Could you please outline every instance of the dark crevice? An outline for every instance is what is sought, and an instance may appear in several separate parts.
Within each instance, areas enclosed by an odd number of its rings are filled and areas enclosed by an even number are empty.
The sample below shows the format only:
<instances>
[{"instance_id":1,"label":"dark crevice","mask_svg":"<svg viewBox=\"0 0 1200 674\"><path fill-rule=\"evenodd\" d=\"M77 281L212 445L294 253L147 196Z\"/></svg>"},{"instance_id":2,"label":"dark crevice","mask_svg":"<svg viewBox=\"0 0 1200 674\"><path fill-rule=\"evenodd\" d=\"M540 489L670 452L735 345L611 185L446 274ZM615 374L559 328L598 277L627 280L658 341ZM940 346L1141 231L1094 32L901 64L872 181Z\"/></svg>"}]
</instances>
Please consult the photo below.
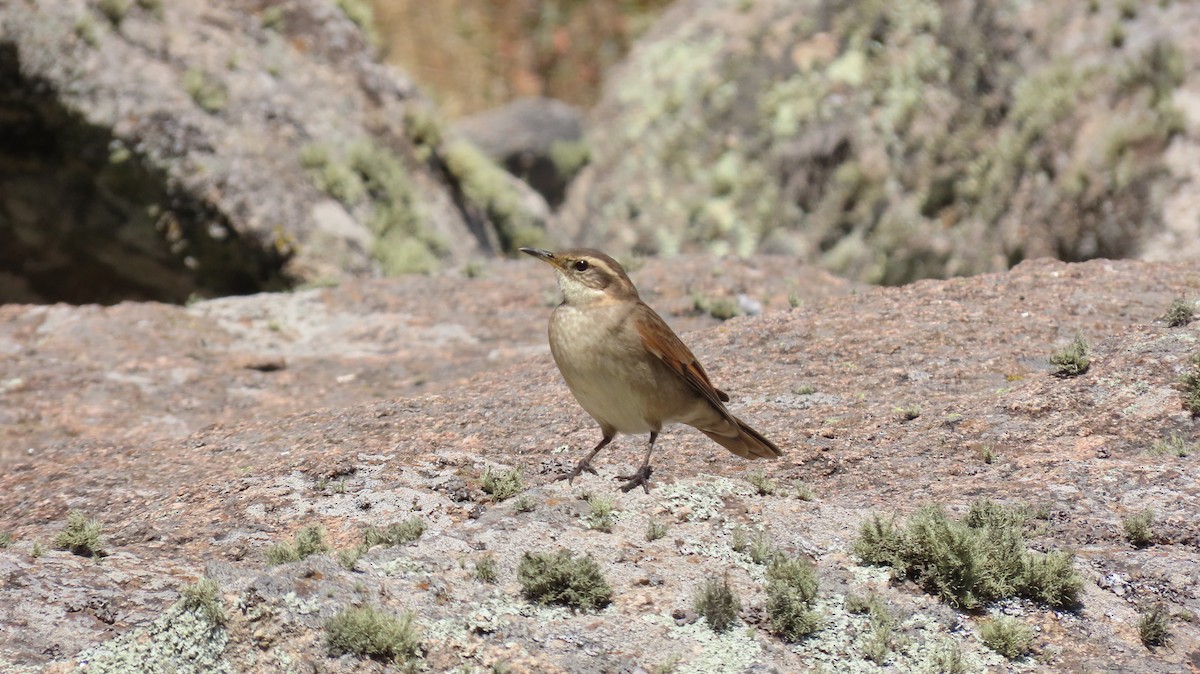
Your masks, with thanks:
<instances>
[{"instance_id":1,"label":"dark crevice","mask_svg":"<svg viewBox=\"0 0 1200 674\"><path fill-rule=\"evenodd\" d=\"M87 122L82 115L63 104L45 81L22 74L15 45L0 43L0 302L115 303L126 300L182 303L190 298L245 294L288 287L291 281L282 270L286 257L257 241L239 235L219 209L174 184L160 168L112 135L111 130Z\"/></svg>"}]
</instances>

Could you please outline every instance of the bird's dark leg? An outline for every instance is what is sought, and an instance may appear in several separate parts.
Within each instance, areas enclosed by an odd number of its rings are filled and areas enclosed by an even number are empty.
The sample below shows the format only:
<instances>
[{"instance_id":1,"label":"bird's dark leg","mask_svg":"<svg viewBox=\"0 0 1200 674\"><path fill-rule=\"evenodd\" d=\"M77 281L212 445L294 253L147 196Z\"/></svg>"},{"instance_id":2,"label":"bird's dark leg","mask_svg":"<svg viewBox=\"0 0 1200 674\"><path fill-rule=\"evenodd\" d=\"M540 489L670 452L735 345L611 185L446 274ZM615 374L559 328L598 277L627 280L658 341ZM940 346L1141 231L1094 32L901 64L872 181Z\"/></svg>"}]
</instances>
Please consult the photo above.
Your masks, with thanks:
<instances>
[{"instance_id":1,"label":"bird's dark leg","mask_svg":"<svg viewBox=\"0 0 1200 674\"><path fill-rule=\"evenodd\" d=\"M634 474L626 476L619 476L619 479L628 480L625 484L621 486L621 490L627 493L638 486L642 486L646 494L649 494L649 479L653 471L650 462L651 455L653 451L658 432L654 431L650 435L648 448L642 465Z\"/></svg>"},{"instance_id":2,"label":"bird's dark leg","mask_svg":"<svg viewBox=\"0 0 1200 674\"><path fill-rule=\"evenodd\" d=\"M566 479L570 485L574 478L584 472L588 472L595 475L597 473L595 469L591 467L590 462L600 451L612 441L616 433L601 429L604 434L602 439L592 450L587 456L578 463L571 473L566 476L558 478L559 480Z\"/></svg>"}]
</instances>

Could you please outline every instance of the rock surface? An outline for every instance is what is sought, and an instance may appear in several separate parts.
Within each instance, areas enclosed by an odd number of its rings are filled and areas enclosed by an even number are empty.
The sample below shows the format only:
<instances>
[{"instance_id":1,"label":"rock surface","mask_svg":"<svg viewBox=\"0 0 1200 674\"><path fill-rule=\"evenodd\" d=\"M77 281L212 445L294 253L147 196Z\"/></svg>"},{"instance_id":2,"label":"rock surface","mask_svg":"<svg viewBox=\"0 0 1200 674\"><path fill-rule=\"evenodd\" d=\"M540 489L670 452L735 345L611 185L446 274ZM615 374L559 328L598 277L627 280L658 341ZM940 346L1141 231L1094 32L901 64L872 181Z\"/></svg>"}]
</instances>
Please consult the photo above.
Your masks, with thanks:
<instances>
[{"instance_id":1,"label":"rock surface","mask_svg":"<svg viewBox=\"0 0 1200 674\"><path fill-rule=\"evenodd\" d=\"M537 194L462 148L447 134L431 132L428 106L409 79L380 62L360 30L333 1L307 0L272 3L250 0L156 2L57 0L17 0L0 4L0 138L0 301L115 302L125 298L182 302L191 295L214 296L284 288L300 282L422 270L500 250L515 228L538 228L547 210ZM423 136L418 143L413 127L419 120Z\"/></svg>"},{"instance_id":2,"label":"rock surface","mask_svg":"<svg viewBox=\"0 0 1200 674\"><path fill-rule=\"evenodd\" d=\"M673 5L610 78L589 122L590 164L573 184L555 225L559 236L616 251L667 252L694 250L787 252L845 276L886 284L1004 269L1026 258L1144 257L1163 260L1200 259L1200 204L1195 197L1200 178L1200 49L1191 37L1200 27L1200 9L1193 3L1028 3L1006 0L953 3L924 0L899 2L687 0Z\"/></svg>"},{"instance_id":3,"label":"rock surface","mask_svg":"<svg viewBox=\"0 0 1200 674\"><path fill-rule=\"evenodd\" d=\"M541 345L551 279L536 265L487 267L480 278L377 281L303 293L205 302L186 308L130 304L109 308L5 307L3 410L29 410L0 474L0 530L15 539L0 551L0 667L4 672L115 671L132 660L146 671L383 671L381 663L326 653L324 622L345 606L367 603L395 612L413 609L431 671L503 666L528 672L699 671L798 671L821 664L840 670L918 671L935 650L957 645L968 670L1184 672L1200 664L1199 457L1151 452L1154 442L1173 433L1196 444L1200 431L1175 384L1200 344L1200 323L1170 329L1159 318L1174 298L1200 295L1200 273L1193 266L1117 261L1022 263L1010 272L886 289L854 289L776 258L724 264L692 258L648 264L633 277L667 316L692 304L687 283L716 295L715 284L766 301L766 311L684 336L742 415L787 451L780 462L751 464L734 458L692 430L673 428L660 438L653 491L622 495L611 478L632 466L645 439L623 437L598 458L599 476L555 482L598 438L592 422L573 402ZM862 566L849 550L863 518L941 502L956 513L980 496L1045 512L1028 536L1035 549L1072 549L1085 584L1079 609L1059 611L1011 600L977 614L954 611L908 583L889 583L886 571ZM729 546L736 527L764 531L775 547L817 563L822 630L792 646L770 635L763 620L763 568ZM515 570L523 552L563 548L595 557L614 590L613 604L595 613L536 606L521 598ZM418 516L429 527L416 543L372 548L348 571L332 552L271 566L264 551L308 524L321 524L338 551L360 542L363 529ZM846 611L846 595L876 592L897 617L898 636L883 669L866 660L868 618ZM736 628L719 636L688 614L698 584L724 575L743 602ZM1011 614L1035 628L1034 654L1012 665L982 645L977 628L985 614ZM100 519L105 557L92 560L49 548L72 508ZM204 575L218 582L228 621L217 629L177 601L179 587ZM1094 347L1091 368L1079 378L1052 377L1045 358L1078 333ZM531 511L482 493L480 475L488 468L520 468ZM1138 639L1137 616L1159 602L1169 608L1170 647L1147 650ZM1122 518L1146 507L1156 512L1151 546L1135 549L1122 534ZM591 528L584 493L611 498L617 506L611 533ZM465 378L416 391L420 367L454 369ZM473 570L488 552L499 562L496 584L473 581ZM780 487L765 497L744 481L750 469L761 470ZM651 519L671 525L664 538L647 542L644 533ZM813 489L814 500L795 499L794 481ZM145 334L137 350L125 340Z\"/></svg>"}]
</instances>

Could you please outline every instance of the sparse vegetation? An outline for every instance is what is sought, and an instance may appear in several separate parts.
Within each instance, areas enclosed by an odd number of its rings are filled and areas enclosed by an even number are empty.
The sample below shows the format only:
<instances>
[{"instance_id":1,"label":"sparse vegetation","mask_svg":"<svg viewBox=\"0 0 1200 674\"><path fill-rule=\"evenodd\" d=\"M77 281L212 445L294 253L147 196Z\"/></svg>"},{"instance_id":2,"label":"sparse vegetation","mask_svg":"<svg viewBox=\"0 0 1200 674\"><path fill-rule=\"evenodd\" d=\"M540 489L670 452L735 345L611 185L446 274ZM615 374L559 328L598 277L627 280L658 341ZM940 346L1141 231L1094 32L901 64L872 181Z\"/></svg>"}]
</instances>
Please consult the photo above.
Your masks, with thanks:
<instances>
[{"instance_id":1,"label":"sparse vegetation","mask_svg":"<svg viewBox=\"0 0 1200 674\"><path fill-rule=\"evenodd\" d=\"M815 631L819 625L819 614L811 608L817 592L818 584L815 568L807 561L789 558L777 558L767 570L767 609L771 622L771 630L785 641L792 642L799 640Z\"/></svg>"},{"instance_id":2,"label":"sparse vegetation","mask_svg":"<svg viewBox=\"0 0 1200 674\"><path fill-rule=\"evenodd\" d=\"M59 532L53 540L53 548L61 550L65 550L79 556L88 557L100 557L104 555L100 545L100 537L102 530L102 524L96 519L86 517L80 510L73 510L68 513L67 524L63 531Z\"/></svg>"},{"instance_id":3,"label":"sparse vegetation","mask_svg":"<svg viewBox=\"0 0 1200 674\"><path fill-rule=\"evenodd\" d=\"M589 556L575 557L565 549L554 553L524 553L517 572L523 596L532 601L543 604L554 603L577 609L589 610L602 608L610 603L612 592L597 563Z\"/></svg>"},{"instance_id":4,"label":"sparse vegetation","mask_svg":"<svg viewBox=\"0 0 1200 674\"><path fill-rule=\"evenodd\" d=\"M1138 633L1143 644L1149 648L1166 645L1171 639L1169 627L1169 614L1166 608L1160 604L1156 604L1147 611L1141 614L1138 621Z\"/></svg>"},{"instance_id":5,"label":"sparse vegetation","mask_svg":"<svg viewBox=\"0 0 1200 674\"><path fill-rule=\"evenodd\" d=\"M731 534L730 544L732 551L740 553L746 551L749 543L744 528L739 526L732 529Z\"/></svg>"},{"instance_id":6,"label":"sparse vegetation","mask_svg":"<svg viewBox=\"0 0 1200 674\"><path fill-rule=\"evenodd\" d=\"M185 609L192 610L203 616L205 620L215 627L224 625L227 619L220 595L220 589L216 581L208 578L203 578L194 583L184 586L181 591L181 601Z\"/></svg>"},{"instance_id":7,"label":"sparse vegetation","mask_svg":"<svg viewBox=\"0 0 1200 674\"><path fill-rule=\"evenodd\" d=\"M592 495L586 500L591 510L587 519L589 528L605 532L611 532L614 521L613 513L614 511L614 504L612 500L606 497L596 495Z\"/></svg>"},{"instance_id":8,"label":"sparse vegetation","mask_svg":"<svg viewBox=\"0 0 1200 674\"><path fill-rule=\"evenodd\" d=\"M749 483L755 488L758 495L763 496L772 495L776 489L776 484L761 470L747 472L745 479Z\"/></svg>"},{"instance_id":9,"label":"sparse vegetation","mask_svg":"<svg viewBox=\"0 0 1200 674\"><path fill-rule=\"evenodd\" d=\"M1181 377L1180 386L1184 394L1184 407L1190 412L1193 417L1200 417L1200 352L1191 357L1191 369Z\"/></svg>"},{"instance_id":10,"label":"sparse vegetation","mask_svg":"<svg viewBox=\"0 0 1200 674\"><path fill-rule=\"evenodd\" d=\"M488 553L477 560L475 564L474 575L475 579L481 582L492 584L498 580L498 563L494 554Z\"/></svg>"},{"instance_id":11,"label":"sparse vegetation","mask_svg":"<svg viewBox=\"0 0 1200 674\"><path fill-rule=\"evenodd\" d=\"M894 411L900 421L909 421L917 419L921 414L921 409L919 405L912 405L901 407L897 407Z\"/></svg>"},{"instance_id":12,"label":"sparse vegetation","mask_svg":"<svg viewBox=\"0 0 1200 674\"><path fill-rule=\"evenodd\" d=\"M993 446L987 443L980 448L979 453L981 460L986 464L991 465L997 460L997 454Z\"/></svg>"},{"instance_id":13,"label":"sparse vegetation","mask_svg":"<svg viewBox=\"0 0 1200 674\"><path fill-rule=\"evenodd\" d=\"M335 0L336 4L347 18L357 25L372 46L378 45L379 39L375 26L373 9L370 0Z\"/></svg>"},{"instance_id":14,"label":"sparse vegetation","mask_svg":"<svg viewBox=\"0 0 1200 674\"><path fill-rule=\"evenodd\" d=\"M1127 541L1136 547L1144 547L1150 544L1153 539L1151 527L1154 520L1154 512L1150 509L1145 509L1136 513L1127 516L1122 519L1122 524Z\"/></svg>"},{"instance_id":15,"label":"sparse vegetation","mask_svg":"<svg viewBox=\"0 0 1200 674\"><path fill-rule=\"evenodd\" d=\"M420 538L426 530L426 523L422 518L414 516L402 522L391 524L384 528L368 527L364 532L363 543L368 549L377 545L394 546L410 543Z\"/></svg>"},{"instance_id":16,"label":"sparse vegetation","mask_svg":"<svg viewBox=\"0 0 1200 674\"><path fill-rule=\"evenodd\" d=\"M99 34L96 20L91 13L85 13L78 18L74 25L74 32L77 37L92 47L96 47L99 43Z\"/></svg>"},{"instance_id":17,"label":"sparse vegetation","mask_svg":"<svg viewBox=\"0 0 1200 674\"><path fill-rule=\"evenodd\" d=\"M368 605L343 610L325 622L327 648L332 655L349 654L402 664L416 662L421 656L420 636L414 624L414 615L410 610L397 616Z\"/></svg>"},{"instance_id":18,"label":"sparse vegetation","mask_svg":"<svg viewBox=\"0 0 1200 674\"><path fill-rule=\"evenodd\" d=\"M492 496L496 502L501 502L519 493L523 488L522 475L520 469L515 468L507 470L494 471L491 467L486 467L481 480L481 487L484 492Z\"/></svg>"},{"instance_id":19,"label":"sparse vegetation","mask_svg":"<svg viewBox=\"0 0 1200 674\"><path fill-rule=\"evenodd\" d=\"M898 575L907 576L952 605L968 609L1011 596L1021 596L1055 607L1071 606L1076 603L1084 581L1074 569L1072 555L1056 551L1045 553L1026 550L1022 529L1029 516L1023 509L1006 508L984 500L974 502L966 517L959 521L951 520L939 505L921 507L902 527L875 514L862 524L852 550L866 563L892 566Z\"/></svg>"},{"instance_id":20,"label":"sparse vegetation","mask_svg":"<svg viewBox=\"0 0 1200 674\"><path fill-rule=\"evenodd\" d=\"M1169 436L1156 440L1151 449L1152 453L1173 456L1182 458L1186 457L1200 449L1200 442L1196 442L1188 441L1182 434L1174 433Z\"/></svg>"},{"instance_id":21,"label":"sparse vegetation","mask_svg":"<svg viewBox=\"0 0 1200 674\"><path fill-rule=\"evenodd\" d=\"M797 395L805 396L814 394L817 390L815 386L806 384L804 385L800 385L794 388L793 393Z\"/></svg>"},{"instance_id":22,"label":"sparse vegetation","mask_svg":"<svg viewBox=\"0 0 1200 674\"><path fill-rule=\"evenodd\" d=\"M285 16L283 5L273 5L263 9L260 18L263 28L274 31L278 31L282 29Z\"/></svg>"},{"instance_id":23,"label":"sparse vegetation","mask_svg":"<svg viewBox=\"0 0 1200 674\"><path fill-rule=\"evenodd\" d=\"M667 524L654 519L651 519L648 524L645 534L646 540L650 542L657 540L665 536L669 528Z\"/></svg>"},{"instance_id":24,"label":"sparse vegetation","mask_svg":"<svg viewBox=\"0 0 1200 674\"><path fill-rule=\"evenodd\" d=\"M119 26L122 22L132 7L132 0L99 0L97 7L104 16L115 26Z\"/></svg>"},{"instance_id":25,"label":"sparse vegetation","mask_svg":"<svg viewBox=\"0 0 1200 674\"><path fill-rule=\"evenodd\" d=\"M1168 327L1182 327L1187 325L1194 319L1194 303L1183 298L1176 298L1172 302L1166 313L1162 318Z\"/></svg>"},{"instance_id":26,"label":"sparse vegetation","mask_svg":"<svg viewBox=\"0 0 1200 674\"><path fill-rule=\"evenodd\" d=\"M537 502L532 498L526 494L521 494L514 500L513 505L514 510L521 513L534 511L537 506Z\"/></svg>"},{"instance_id":27,"label":"sparse vegetation","mask_svg":"<svg viewBox=\"0 0 1200 674\"><path fill-rule=\"evenodd\" d=\"M1033 631L1028 625L1018 619L1006 616L1002 616L986 621L980 626L980 637L984 644L1007 659L1012 660L1025 656L1029 652L1033 639Z\"/></svg>"},{"instance_id":28,"label":"sparse vegetation","mask_svg":"<svg viewBox=\"0 0 1200 674\"><path fill-rule=\"evenodd\" d=\"M693 603L694 610L704 618L711 629L716 632L723 632L729 629L735 622L741 609L739 600L728 584L728 580L726 576L719 581L713 578L706 581L696 592Z\"/></svg>"},{"instance_id":29,"label":"sparse vegetation","mask_svg":"<svg viewBox=\"0 0 1200 674\"><path fill-rule=\"evenodd\" d=\"M207 112L213 114L222 111L228 103L228 93L225 88L220 82L213 79L203 70L199 68L191 68L184 75L183 85L185 90L197 105Z\"/></svg>"},{"instance_id":30,"label":"sparse vegetation","mask_svg":"<svg viewBox=\"0 0 1200 674\"><path fill-rule=\"evenodd\" d=\"M0 532L0 549L6 548L10 546L14 541L13 535L9 532Z\"/></svg>"},{"instance_id":31,"label":"sparse vegetation","mask_svg":"<svg viewBox=\"0 0 1200 674\"><path fill-rule=\"evenodd\" d=\"M736 299L726 296L710 298L698 293L692 293L693 310L702 314L707 314L719 320L726 321L740 314Z\"/></svg>"},{"instance_id":32,"label":"sparse vegetation","mask_svg":"<svg viewBox=\"0 0 1200 674\"><path fill-rule=\"evenodd\" d=\"M137 5L144 10L150 13L157 19L162 19L164 15L164 0L137 0Z\"/></svg>"},{"instance_id":33,"label":"sparse vegetation","mask_svg":"<svg viewBox=\"0 0 1200 674\"><path fill-rule=\"evenodd\" d=\"M806 483L798 481L794 483L795 494L795 498L802 501L812 501L815 497L815 493L811 486Z\"/></svg>"},{"instance_id":34,"label":"sparse vegetation","mask_svg":"<svg viewBox=\"0 0 1200 674\"><path fill-rule=\"evenodd\" d=\"M363 541L354 547L340 551L338 555L339 563L346 568L353 570L360 559L373 547L378 545L389 546L403 545L414 541L420 538L426 529L426 523L422 518L414 516L405 521L391 524L383 528L368 526L363 533Z\"/></svg>"},{"instance_id":35,"label":"sparse vegetation","mask_svg":"<svg viewBox=\"0 0 1200 674\"><path fill-rule=\"evenodd\" d=\"M968 674L971 670L959 642L952 638L947 638L930 651L928 661L930 667L926 671L936 672L940 674Z\"/></svg>"},{"instance_id":36,"label":"sparse vegetation","mask_svg":"<svg viewBox=\"0 0 1200 674\"><path fill-rule=\"evenodd\" d=\"M780 558L782 554L774 546L765 531L758 531L750 541L749 550L750 559L756 564L765 565L773 563Z\"/></svg>"},{"instance_id":37,"label":"sparse vegetation","mask_svg":"<svg viewBox=\"0 0 1200 674\"><path fill-rule=\"evenodd\" d=\"M44 554L44 547L40 540L35 540L31 548L31 556L35 559L42 557Z\"/></svg>"},{"instance_id":38,"label":"sparse vegetation","mask_svg":"<svg viewBox=\"0 0 1200 674\"><path fill-rule=\"evenodd\" d=\"M270 564L280 564L298 561L302 560L312 555L329 551L330 547L326 541L324 529L318 525L307 525L299 530L295 535L291 543L281 542L274 544L267 549L266 554L267 559Z\"/></svg>"},{"instance_id":39,"label":"sparse vegetation","mask_svg":"<svg viewBox=\"0 0 1200 674\"><path fill-rule=\"evenodd\" d=\"M1090 347L1081 335L1077 335L1071 343L1061 351L1054 354L1049 358L1050 365L1054 367L1054 375L1063 378L1077 376L1086 372L1090 365L1089 351Z\"/></svg>"}]
</instances>

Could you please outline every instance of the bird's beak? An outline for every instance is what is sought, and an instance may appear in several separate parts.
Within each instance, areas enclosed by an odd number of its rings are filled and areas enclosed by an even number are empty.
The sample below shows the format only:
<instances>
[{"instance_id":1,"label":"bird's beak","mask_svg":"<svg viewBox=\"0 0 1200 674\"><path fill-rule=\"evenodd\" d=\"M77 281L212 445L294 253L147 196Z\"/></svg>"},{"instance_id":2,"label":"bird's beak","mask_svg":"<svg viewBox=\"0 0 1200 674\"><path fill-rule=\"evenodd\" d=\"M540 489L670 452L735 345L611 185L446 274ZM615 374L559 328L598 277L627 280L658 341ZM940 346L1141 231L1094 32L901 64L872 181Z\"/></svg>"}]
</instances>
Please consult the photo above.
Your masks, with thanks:
<instances>
[{"instance_id":1,"label":"bird's beak","mask_svg":"<svg viewBox=\"0 0 1200 674\"><path fill-rule=\"evenodd\" d=\"M539 259L557 268L561 268L561 260L555 256L553 252L541 249L526 247L521 247L520 251Z\"/></svg>"}]
</instances>

